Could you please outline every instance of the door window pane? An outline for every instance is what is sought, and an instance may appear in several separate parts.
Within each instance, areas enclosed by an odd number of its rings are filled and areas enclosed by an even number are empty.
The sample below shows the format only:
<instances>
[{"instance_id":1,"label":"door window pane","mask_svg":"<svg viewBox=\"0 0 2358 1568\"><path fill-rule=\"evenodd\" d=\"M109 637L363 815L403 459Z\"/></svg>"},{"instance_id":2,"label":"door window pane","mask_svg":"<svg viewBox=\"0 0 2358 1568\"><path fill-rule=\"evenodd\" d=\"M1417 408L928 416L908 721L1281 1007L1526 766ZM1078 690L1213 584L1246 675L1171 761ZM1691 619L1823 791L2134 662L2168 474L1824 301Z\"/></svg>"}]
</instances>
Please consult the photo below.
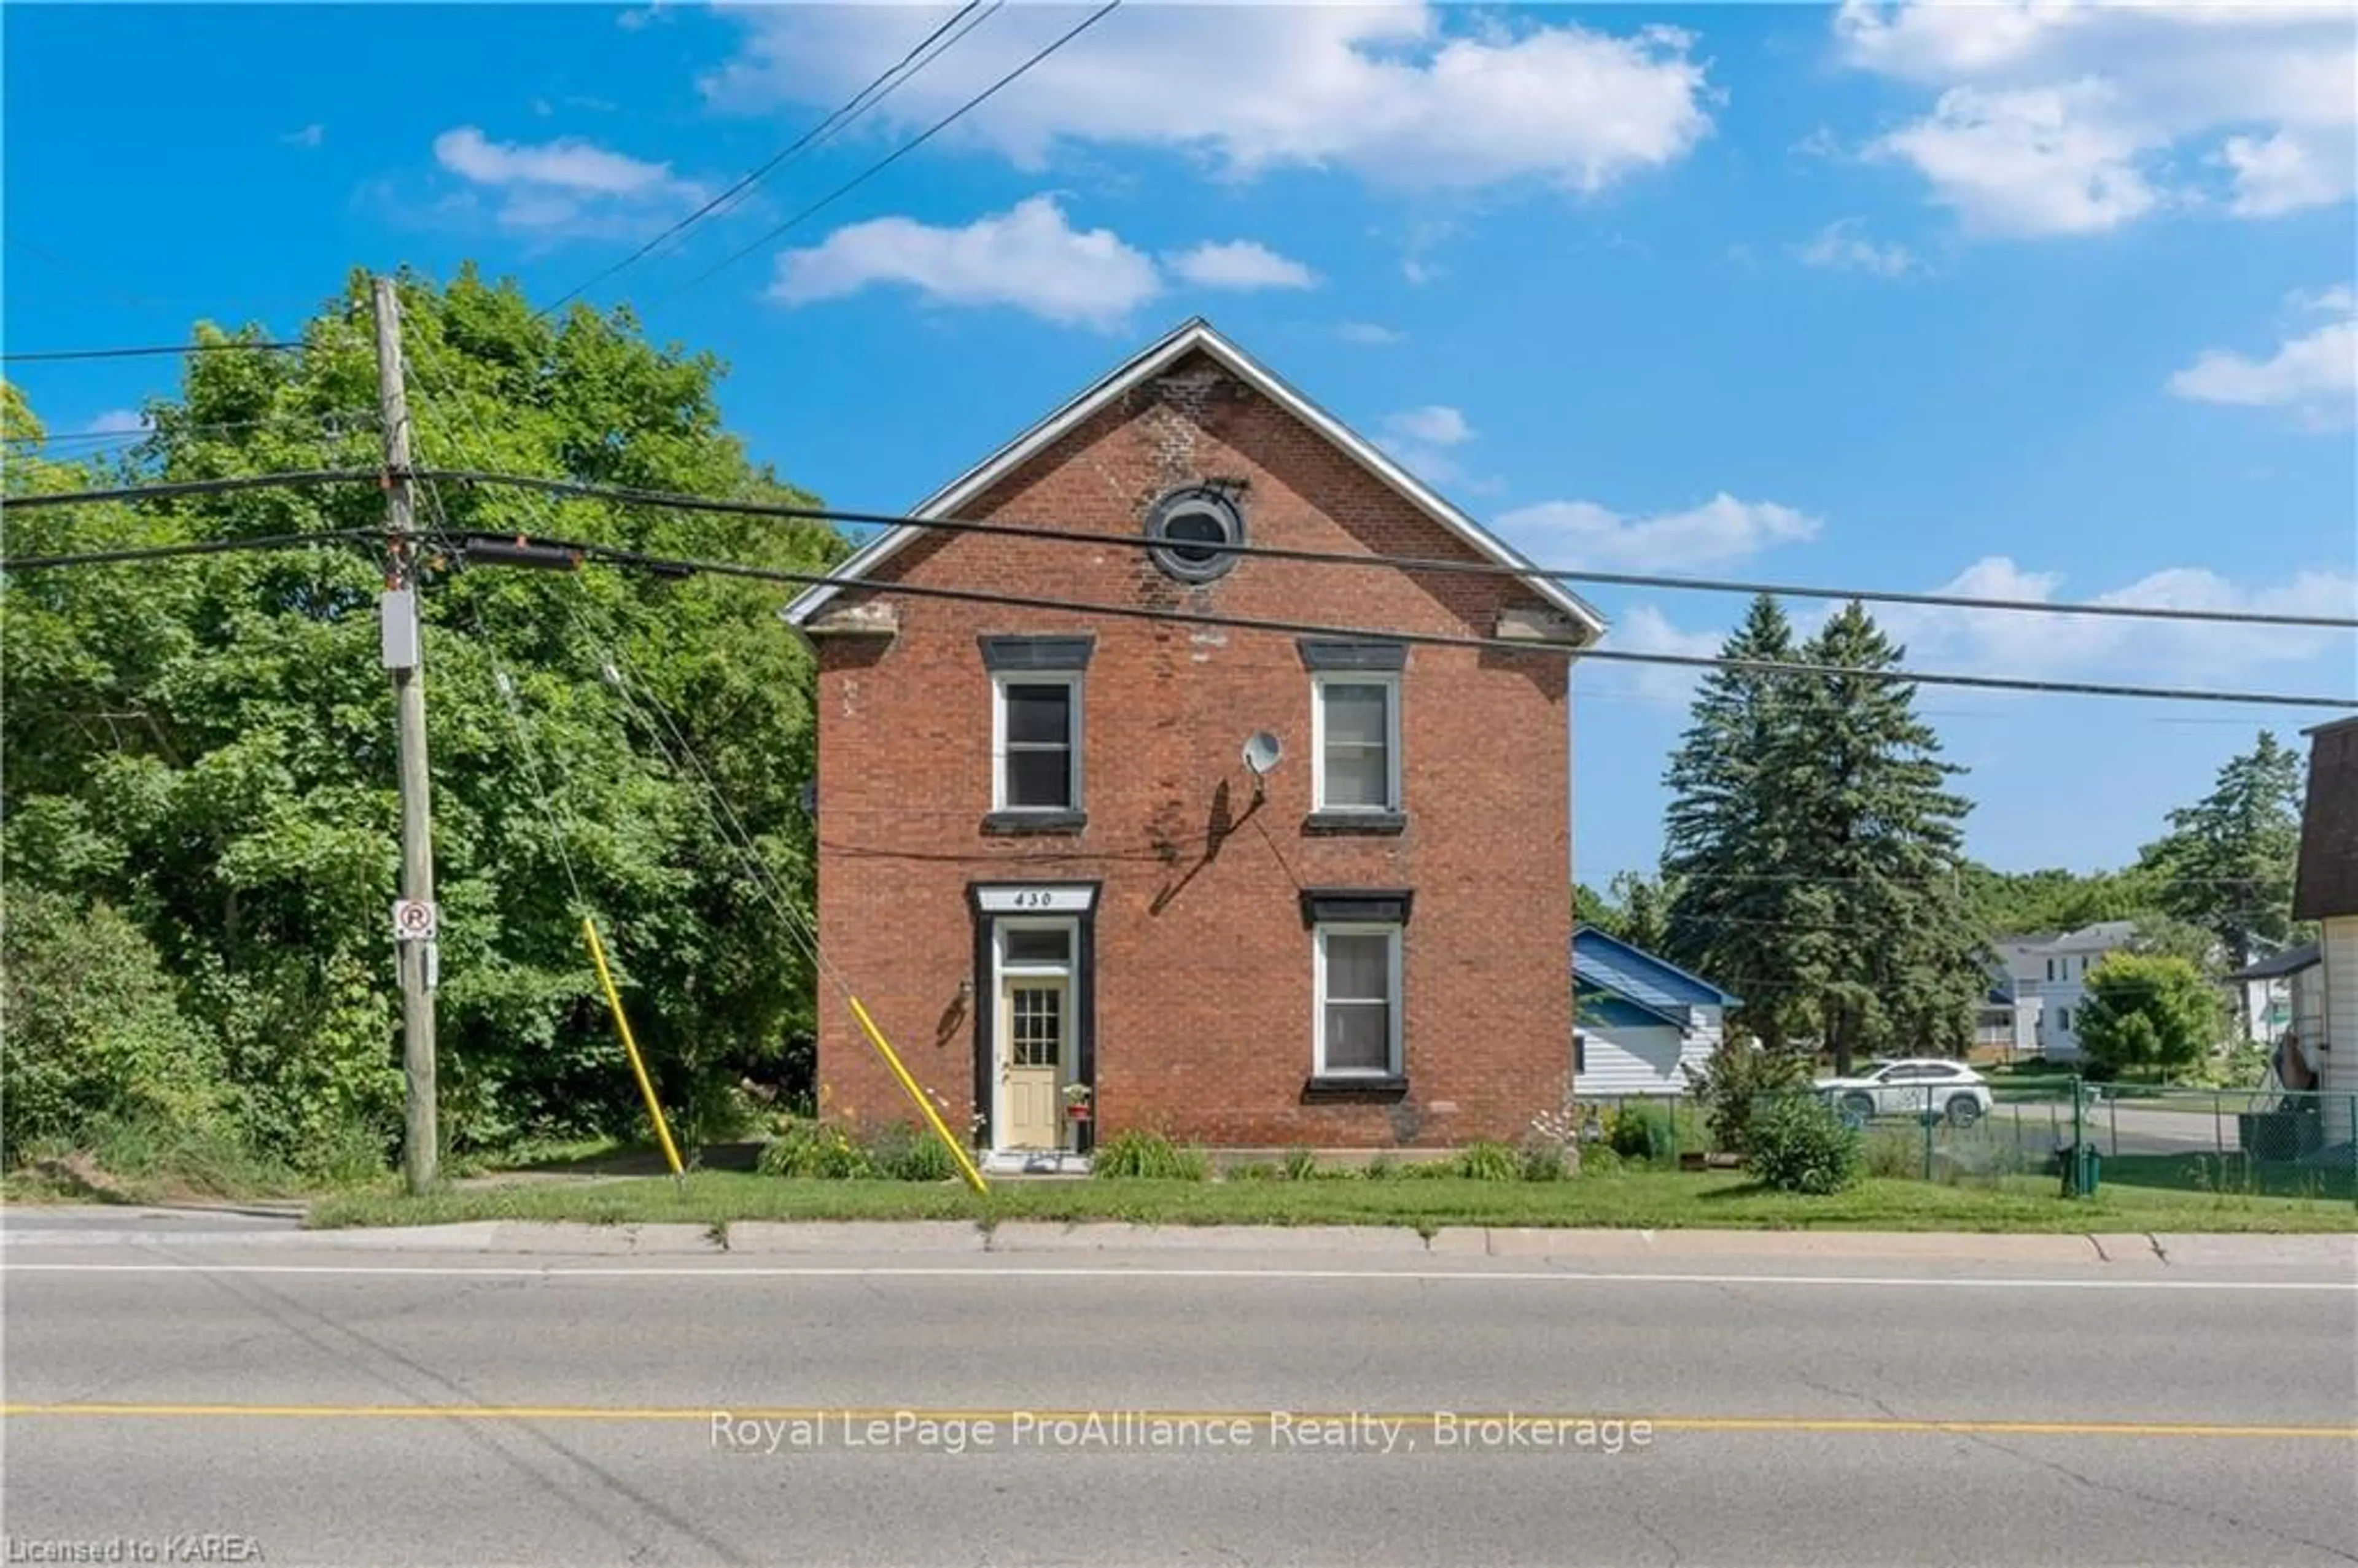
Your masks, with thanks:
<instances>
[{"instance_id":1,"label":"door window pane","mask_svg":"<svg viewBox=\"0 0 2358 1568\"><path fill-rule=\"evenodd\" d=\"M1021 1067L1053 1067L1058 1065L1061 1053L1063 990L1059 987L1025 987L1011 989L1011 1052L1013 1065Z\"/></svg>"},{"instance_id":2,"label":"door window pane","mask_svg":"<svg viewBox=\"0 0 2358 1568\"><path fill-rule=\"evenodd\" d=\"M1066 964L1069 960L1068 933L1062 929L1018 928L1009 928L1003 933L1005 961L1014 964Z\"/></svg>"}]
</instances>

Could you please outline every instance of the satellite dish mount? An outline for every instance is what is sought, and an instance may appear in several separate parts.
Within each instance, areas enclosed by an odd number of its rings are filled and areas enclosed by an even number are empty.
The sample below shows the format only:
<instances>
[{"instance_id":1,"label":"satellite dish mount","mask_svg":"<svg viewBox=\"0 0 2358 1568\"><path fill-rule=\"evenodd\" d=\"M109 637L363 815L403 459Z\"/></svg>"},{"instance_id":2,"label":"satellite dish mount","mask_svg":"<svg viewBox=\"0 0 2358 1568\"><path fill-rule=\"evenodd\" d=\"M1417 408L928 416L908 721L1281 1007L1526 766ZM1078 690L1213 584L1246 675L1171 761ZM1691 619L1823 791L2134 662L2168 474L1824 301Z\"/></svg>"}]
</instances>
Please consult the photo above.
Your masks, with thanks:
<instances>
[{"instance_id":1,"label":"satellite dish mount","mask_svg":"<svg viewBox=\"0 0 2358 1568\"><path fill-rule=\"evenodd\" d=\"M1270 730L1260 730L1251 735L1242 746L1242 762L1254 777L1256 803L1265 796L1265 779L1281 762L1283 754L1282 741Z\"/></svg>"}]
</instances>

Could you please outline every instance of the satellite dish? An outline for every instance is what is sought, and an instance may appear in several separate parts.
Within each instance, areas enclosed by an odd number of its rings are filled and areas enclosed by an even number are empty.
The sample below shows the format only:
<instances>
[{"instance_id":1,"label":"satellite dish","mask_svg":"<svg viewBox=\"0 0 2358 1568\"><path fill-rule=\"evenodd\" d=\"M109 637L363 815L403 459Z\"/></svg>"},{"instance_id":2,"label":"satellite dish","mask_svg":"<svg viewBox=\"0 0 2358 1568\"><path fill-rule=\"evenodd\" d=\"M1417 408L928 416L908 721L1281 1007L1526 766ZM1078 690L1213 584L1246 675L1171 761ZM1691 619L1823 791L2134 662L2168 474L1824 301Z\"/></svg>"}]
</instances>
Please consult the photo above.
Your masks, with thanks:
<instances>
[{"instance_id":1,"label":"satellite dish","mask_svg":"<svg viewBox=\"0 0 2358 1568\"><path fill-rule=\"evenodd\" d=\"M1242 747L1242 760L1249 770L1258 777L1266 777L1277 766L1282 756L1282 743L1275 734L1263 730L1250 736Z\"/></svg>"}]
</instances>

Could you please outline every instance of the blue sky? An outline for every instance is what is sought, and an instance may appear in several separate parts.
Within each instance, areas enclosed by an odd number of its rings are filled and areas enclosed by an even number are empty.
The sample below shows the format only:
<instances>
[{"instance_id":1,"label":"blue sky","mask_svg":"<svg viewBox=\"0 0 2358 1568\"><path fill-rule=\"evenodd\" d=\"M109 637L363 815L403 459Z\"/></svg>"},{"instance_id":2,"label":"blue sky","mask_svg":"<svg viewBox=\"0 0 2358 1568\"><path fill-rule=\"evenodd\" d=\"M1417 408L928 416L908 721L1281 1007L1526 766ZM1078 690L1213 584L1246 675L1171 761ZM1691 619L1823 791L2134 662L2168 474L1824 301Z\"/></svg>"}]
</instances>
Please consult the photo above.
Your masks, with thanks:
<instances>
[{"instance_id":1,"label":"blue sky","mask_svg":"<svg viewBox=\"0 0 2358 1568\"><path fill-rule=\"evenodd\" d=\"M2052 598L2358 613L2358 306L2353 306L2358 20L2342 9L1797 8L1180 6L1134 0L969 119L717 276L697 276L937 117L1085 13L1009 4L839 137L781 169L755 200L596 292L636 303L657 333L730 361L724 406L756 453L841 506L903 507L1176 320L1200 312L1549 565ZM554 298L771 154L917 42L950 7L9 6L5 12L5 336L18 349L179 340L196 317L292 328L354 265L449 270L470 256ZM2293 730L2330 714L1927 689L1920 701L1969 774L1971 849L2001 868L2119 864L2265 723ZM2358 637L1898 611L1887 616L1924 668L2358 695ZM1589 665L1575 706L1577 872L1593 882L1656 860L1663 759L1683 719L1683 675ZM20 381L55 433L108 428L174 373L163 361L24 367ZM1720 595L1594 589L1622 647L1708 652L1742 605Z\"/></svg>"}]
</instances>

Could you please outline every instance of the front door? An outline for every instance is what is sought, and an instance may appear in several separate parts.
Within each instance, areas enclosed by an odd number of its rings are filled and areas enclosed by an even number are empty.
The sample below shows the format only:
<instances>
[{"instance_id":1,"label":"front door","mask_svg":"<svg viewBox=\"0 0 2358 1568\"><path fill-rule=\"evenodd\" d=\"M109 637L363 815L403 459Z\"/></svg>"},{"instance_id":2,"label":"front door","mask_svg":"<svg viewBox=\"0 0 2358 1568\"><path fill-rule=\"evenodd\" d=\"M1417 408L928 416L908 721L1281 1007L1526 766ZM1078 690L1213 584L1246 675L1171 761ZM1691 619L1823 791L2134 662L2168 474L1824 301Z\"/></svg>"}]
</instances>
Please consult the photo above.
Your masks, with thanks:
<instances>
[{"instance_id":1,"label":"front door","mask_svg":"<svg viewBox=\"0 0 2358 1568\"><path fill-rule=\"evenodd\" d=\"M999 1002L1000 1035L998 1052L1001 1068L999 1147L1009 1150L1059 1150L1063 1145L1061 1091L1066 1078L1071 1033L1069 980L1062 976L1011 975L1003 977Z\"/></svg>"}]
</instances>

